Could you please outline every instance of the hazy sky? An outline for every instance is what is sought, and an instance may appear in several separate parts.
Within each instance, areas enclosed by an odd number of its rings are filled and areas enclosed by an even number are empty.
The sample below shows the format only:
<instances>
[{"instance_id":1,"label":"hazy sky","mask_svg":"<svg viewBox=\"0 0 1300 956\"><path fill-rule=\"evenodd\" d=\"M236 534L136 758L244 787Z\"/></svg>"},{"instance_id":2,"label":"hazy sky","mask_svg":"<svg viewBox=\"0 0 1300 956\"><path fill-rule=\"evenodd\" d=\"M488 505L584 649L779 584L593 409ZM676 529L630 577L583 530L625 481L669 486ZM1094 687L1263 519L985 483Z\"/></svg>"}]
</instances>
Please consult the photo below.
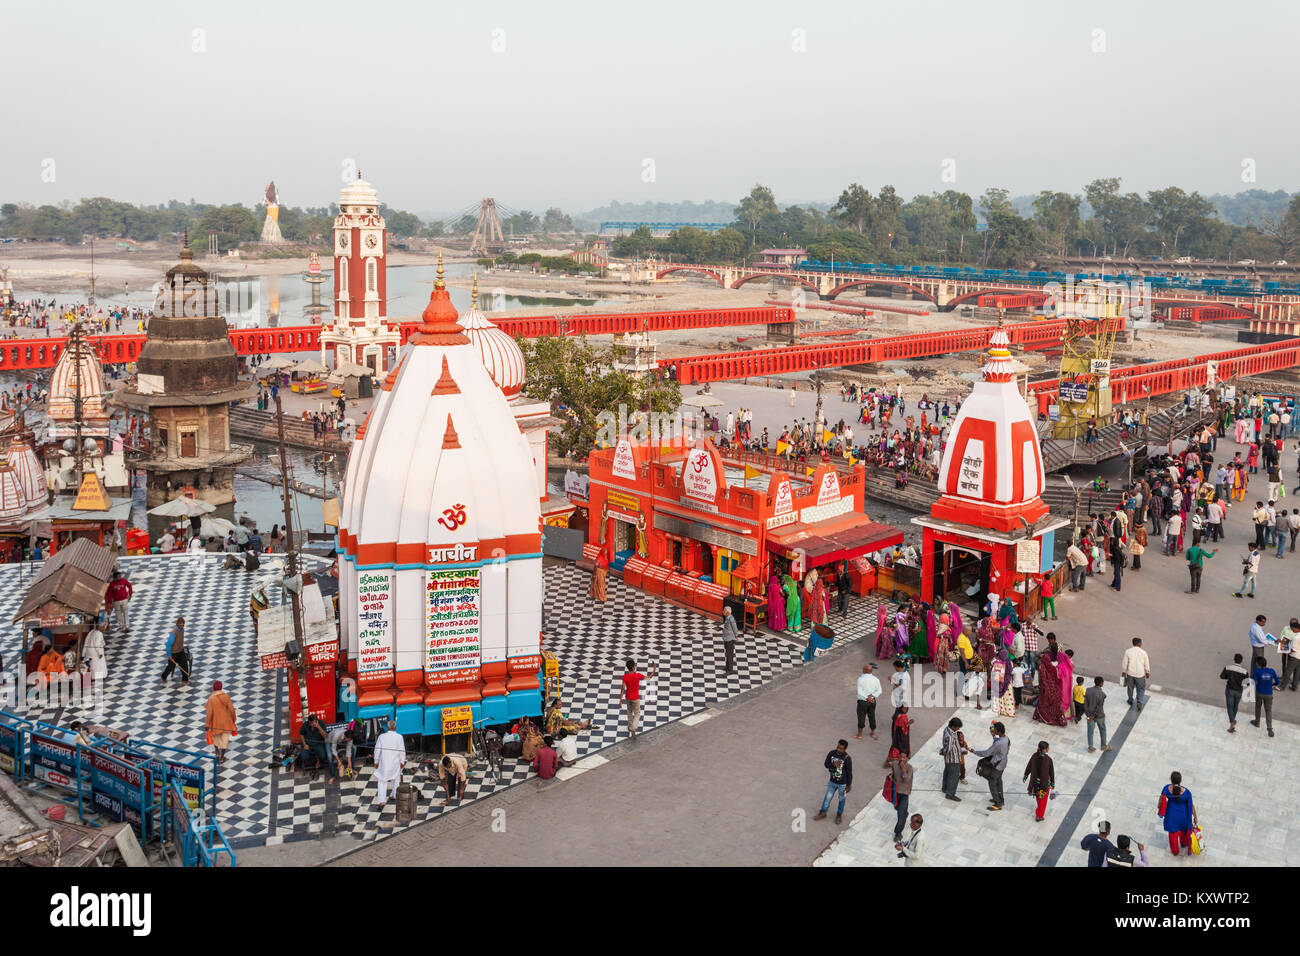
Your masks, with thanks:
<instances>
[{"instance_id":1,"label":"hazy sky","mask_svg":"<svg viewBox=\"0 0 1300 956\"><path fill-rule=\"evenodd\" d=\"M1047 188L1075 191L1093 177L1116 175L1140 192L1172 184L1208 193L1300 188L1300 135L1295 101L1300 4L1293 2L969 2L637 2L484 3L420 2L209 3L6 0L0 201L57 202L100 194L141 203L185 199L254 204L271 177L291 205L323 205L337 198L346 162L355 162L392 207L447 213L491 195L512 208L584 210L610 201L737 199L757 181L772 186L780 203L832 200L850 180L875 190L890 182L905 196L953 187L976 194L993 184L1020 194ZM1242 181L1246 160L1253 161L1254 181Z\"/></svg>"}]
</instances>

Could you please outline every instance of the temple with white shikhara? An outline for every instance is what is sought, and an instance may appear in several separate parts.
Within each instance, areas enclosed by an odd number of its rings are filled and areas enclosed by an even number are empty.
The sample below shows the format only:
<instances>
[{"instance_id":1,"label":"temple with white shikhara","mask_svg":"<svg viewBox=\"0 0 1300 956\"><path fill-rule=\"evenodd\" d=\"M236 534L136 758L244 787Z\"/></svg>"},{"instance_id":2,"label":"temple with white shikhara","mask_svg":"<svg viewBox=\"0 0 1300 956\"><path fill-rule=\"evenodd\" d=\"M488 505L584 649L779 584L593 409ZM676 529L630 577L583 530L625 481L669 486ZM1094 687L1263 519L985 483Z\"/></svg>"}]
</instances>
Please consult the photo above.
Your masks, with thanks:
<instances>
[{"instance_id":1,"label":"temple with white shikhara","mask_svg":"<svg viewBox=\"0 0 1300 956\"><path fill-rule=\"evenodd\" d=\"M404 356L386 378L368 417L356 435L348 462L339 528L341 625L347 669L356 679L360 716L396 719L400 733L441 734L443 707L469 706L475 718L497 723L541 712L540 655L542 584L541 499L545 494L545 430L541 429L541 489L537 486L539 465L510 400L519 402L525 371L519 347L472 308L463 319L449 300L440 257L436 284Z\"/></svg>"}]
</instances>

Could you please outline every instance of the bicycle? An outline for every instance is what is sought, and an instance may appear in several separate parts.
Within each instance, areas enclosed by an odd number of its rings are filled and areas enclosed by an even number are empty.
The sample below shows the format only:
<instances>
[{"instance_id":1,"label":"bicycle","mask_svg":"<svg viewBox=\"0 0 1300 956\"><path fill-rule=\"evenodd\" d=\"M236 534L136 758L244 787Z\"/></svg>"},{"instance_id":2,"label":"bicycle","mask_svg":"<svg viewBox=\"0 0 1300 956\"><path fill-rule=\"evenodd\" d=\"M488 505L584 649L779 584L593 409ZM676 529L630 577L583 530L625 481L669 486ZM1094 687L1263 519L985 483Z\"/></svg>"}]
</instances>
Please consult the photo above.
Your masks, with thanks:
<instances>
[{"instance_id":1,"label":"bicycle","mask_svg":"<svg viewBox=\"0 0 1300 956\"><path fill-rule=\"evenodd\" d=\"M472 745L476 759L486 760L488 773L494 781L503 778L502 740L500 736L494 729L484 726L487 722L487 717L475 723L471 735Z\"/></svg>"}]
</instances>

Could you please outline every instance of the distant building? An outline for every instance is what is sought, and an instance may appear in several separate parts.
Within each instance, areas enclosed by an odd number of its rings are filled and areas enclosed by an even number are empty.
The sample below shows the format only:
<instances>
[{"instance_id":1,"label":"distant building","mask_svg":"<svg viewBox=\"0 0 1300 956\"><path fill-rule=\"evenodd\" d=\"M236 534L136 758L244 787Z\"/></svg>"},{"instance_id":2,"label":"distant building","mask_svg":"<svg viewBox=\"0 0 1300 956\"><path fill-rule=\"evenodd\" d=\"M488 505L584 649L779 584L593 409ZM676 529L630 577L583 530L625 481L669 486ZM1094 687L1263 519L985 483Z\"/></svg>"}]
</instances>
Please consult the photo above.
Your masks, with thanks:
<instances>
[{"instance_id":1,"label":"distant building","mask_svg":"<svg viewBox=\"0 0 1300 956\"><path fill-rule=\"evenodd\" d=\"M598 251L593 248L578 250L569 255L577 264L585 264L603 267L608 265L608 255Z\"/></svg>"},{"instance_id":2,"label":"distant building","mask_svg":"<svg viewBox=\"0 0 1300 956\"><path fill-rule=\"evenodd\" d=\"M770 269L784 271L788 271L806 258L806 250L795 248L768 248L761 252L755 266L762 269Z\"/></svg>"}]
</instances>

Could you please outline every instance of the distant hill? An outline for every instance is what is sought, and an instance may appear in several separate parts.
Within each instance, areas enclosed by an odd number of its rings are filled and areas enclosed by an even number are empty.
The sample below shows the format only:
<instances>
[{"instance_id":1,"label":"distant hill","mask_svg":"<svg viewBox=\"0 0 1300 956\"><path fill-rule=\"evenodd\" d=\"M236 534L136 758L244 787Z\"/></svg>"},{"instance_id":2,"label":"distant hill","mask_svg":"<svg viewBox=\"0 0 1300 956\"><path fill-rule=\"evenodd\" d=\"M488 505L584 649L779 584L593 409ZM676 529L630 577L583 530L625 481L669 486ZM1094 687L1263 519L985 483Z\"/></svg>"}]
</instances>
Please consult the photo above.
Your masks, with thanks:
<instances>
[{"instance_id":1,"label":"distant hill","mask_svg":"<svg viewBox=\"0 0 1300 956\"><path fill-rule=\"evenodd\" d=\"M1233 195L1221 194L1214 194L1207 197L1217 208L1222 219L1232 225L1243 226L1250 224L1258 224L1263 217L1279 219L1285 214L1293 196L1283 190L1269 191L1258 189L1250 189Z\"/></svg>"}]
</instances>

